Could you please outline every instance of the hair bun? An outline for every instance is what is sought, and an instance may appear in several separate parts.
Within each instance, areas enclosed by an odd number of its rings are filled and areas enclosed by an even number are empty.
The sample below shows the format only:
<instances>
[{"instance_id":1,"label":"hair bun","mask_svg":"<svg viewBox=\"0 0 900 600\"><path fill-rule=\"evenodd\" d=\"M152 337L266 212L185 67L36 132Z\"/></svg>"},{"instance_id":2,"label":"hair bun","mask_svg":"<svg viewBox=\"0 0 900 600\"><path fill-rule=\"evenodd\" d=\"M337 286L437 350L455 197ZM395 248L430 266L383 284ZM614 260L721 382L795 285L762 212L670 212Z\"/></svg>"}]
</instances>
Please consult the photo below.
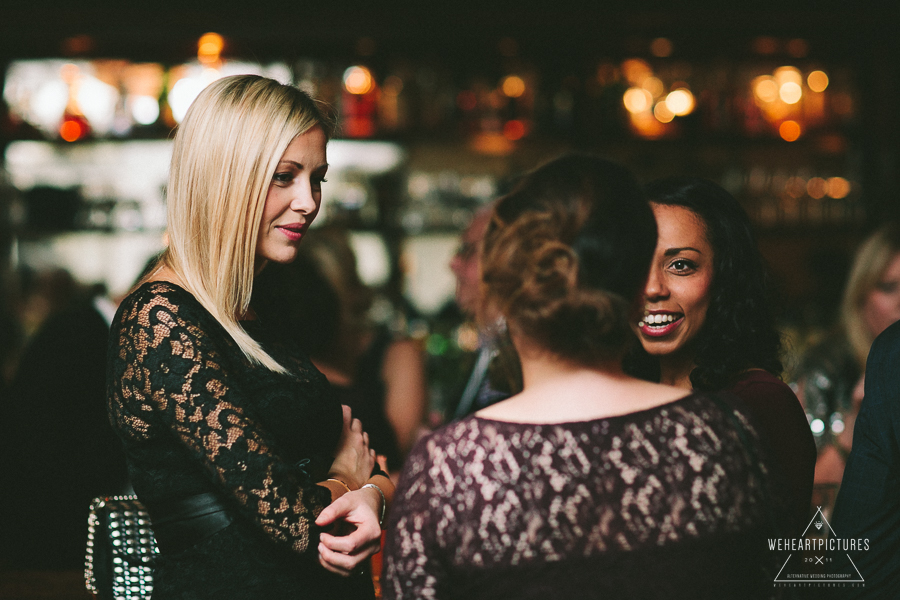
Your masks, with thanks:
<instances>
[{"instance_id":1,"label":"hair bun","mask_svg":"<svg viewBox=\"0 0 900 600\"><path fill-rule=\"evenodd\" d=\"M619 356L631 337L628 321L630 303L618 295L603 289L579 287L579 259L572 247L562 236L569 230L556 213L530 211L508 225L500 226L483 265L483 279L495 304L513 326L551 352L587 364Z\"/></svg>"}]
</instances>

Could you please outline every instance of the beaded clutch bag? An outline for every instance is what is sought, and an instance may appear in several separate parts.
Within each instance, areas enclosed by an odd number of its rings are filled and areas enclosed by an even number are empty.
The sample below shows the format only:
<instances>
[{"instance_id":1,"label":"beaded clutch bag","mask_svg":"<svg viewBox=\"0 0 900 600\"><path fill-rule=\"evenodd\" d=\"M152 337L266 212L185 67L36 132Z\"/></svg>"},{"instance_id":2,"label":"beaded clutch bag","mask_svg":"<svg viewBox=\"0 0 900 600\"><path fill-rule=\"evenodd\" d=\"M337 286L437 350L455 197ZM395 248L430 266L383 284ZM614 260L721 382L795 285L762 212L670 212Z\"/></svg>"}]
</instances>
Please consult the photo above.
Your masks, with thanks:
<instances>
[{"instance_id":1,"label":"beaded clutch bag","mask_svg":"<svg viewBox=\"0 0 900 600\"><path fill-rule=\"evenodd\" d=\"M88 590L101 600L112 600L149 599L153 589L152 568L158 550L148 514L135 495L94 498L90 506L85 566L85 583Z\"/></svg>"}]
</instances>

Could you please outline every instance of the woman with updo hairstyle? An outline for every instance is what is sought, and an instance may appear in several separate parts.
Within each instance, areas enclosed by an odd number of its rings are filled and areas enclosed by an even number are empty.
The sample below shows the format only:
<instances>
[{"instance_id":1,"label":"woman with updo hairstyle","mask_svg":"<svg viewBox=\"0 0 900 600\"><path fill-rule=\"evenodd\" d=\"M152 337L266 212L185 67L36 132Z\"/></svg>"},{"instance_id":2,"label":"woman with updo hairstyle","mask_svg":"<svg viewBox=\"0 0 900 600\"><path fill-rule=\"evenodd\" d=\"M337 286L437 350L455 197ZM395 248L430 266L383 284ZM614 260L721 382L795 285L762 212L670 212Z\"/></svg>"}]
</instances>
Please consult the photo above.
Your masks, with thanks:
<instances>
[{"instance_id":1,"label":"woman with updo hairstyle","mask_svg":"<svg viewBox=\"0 0 900 600\"><path fill-rule=\"evenodd\" d=\"M219 78L198 95L176 132L168 188L168 246L158 262L122 302L112 323L107 373L108 406L113 427L123 444L133 487L150 516L160 553L153 563L153 599L374 598L373 584L366 560L380 548L381 523L394 486L377 465L359 420L333 396L327 381L283 329L284 314L259 318L251 298L255 279L268 263L289 263L297 257L298 246L318 212L328 165L325 148L333 126L316 102L299 89L256 75Z\"/></svg>"},{"instance_id":2,"label":"woman with updo hairstyle","mask_svg":"<svg viewBox=\"0 0 900 600\"><path fill-rule=\"evenodd\" d=\"M782 372L780 334L776 328L770 301L770 284L764 261L753 235L750 220L737 200L717 184L700 178L673 177L651 182L646 189L660 234L644 292L644 310L635 325L641 344L627 361L629 373L690 390L728 393L745 407L755 419L773 470L776 493L785 508L785 527L799 535L808 524L815 457L815 449L801 405L790 387L779 378Z\"/></svg>"},{"instance_id":3,"label":"woman with updo hairstyle","mask_svg":"<svg viewBox=\"0 0 900 600\"><path fill-rule=\"evenodd\" d=\"M382 586L383 598L524 598L681 597L704 598L760 597L772 592L763 537L769 529L767 479L757 462L758 438L748 419L716 397L630 377L623 372L622 358L635 339L630 325L640 314L642 291L657 239L653 214L633 176L619 165L588 155L568 155L526 174L508 195L498 200L484 244L482 319L503 318L522 365L523 391L424 437L409 456L399 482L386 542Z\"/></svg>"}]
</instances>

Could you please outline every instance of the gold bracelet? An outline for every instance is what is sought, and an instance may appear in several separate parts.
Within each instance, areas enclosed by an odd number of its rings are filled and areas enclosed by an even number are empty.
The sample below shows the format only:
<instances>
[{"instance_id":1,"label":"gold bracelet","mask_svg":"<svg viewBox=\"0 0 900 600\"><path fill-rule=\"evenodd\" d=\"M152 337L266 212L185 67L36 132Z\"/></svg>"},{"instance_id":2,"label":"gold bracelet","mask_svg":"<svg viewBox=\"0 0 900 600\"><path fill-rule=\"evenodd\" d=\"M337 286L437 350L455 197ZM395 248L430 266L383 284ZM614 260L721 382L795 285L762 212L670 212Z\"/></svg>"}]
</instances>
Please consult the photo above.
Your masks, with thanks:
<instances>
[{"instance_id":1,"label":"gold bracelet","mask_svg":"<svg viewBox=\"0 0 900 600\"><path fill-rule=\"evenodd\" d=\"M379 521L379 527L383 529L383 523L385 515L386 509L386 498L383 492L380 487L373 483L367 483L359 489L372 488L376 489L381 496L382 500L382 508L381 515Z\"/></svg>"},{"instance_id":2,"label":"gold bracelet","mask_svg":"<svg viewBox=\"0 0 900 600\"><path fill-rule=\"evenodd\" d=\"M338 479L334 478L329 478L325 480L327 481L331 481L339 483L342 486L346 489L348 493L352 491L348 484Z\"/></svg>"}]
</instances>

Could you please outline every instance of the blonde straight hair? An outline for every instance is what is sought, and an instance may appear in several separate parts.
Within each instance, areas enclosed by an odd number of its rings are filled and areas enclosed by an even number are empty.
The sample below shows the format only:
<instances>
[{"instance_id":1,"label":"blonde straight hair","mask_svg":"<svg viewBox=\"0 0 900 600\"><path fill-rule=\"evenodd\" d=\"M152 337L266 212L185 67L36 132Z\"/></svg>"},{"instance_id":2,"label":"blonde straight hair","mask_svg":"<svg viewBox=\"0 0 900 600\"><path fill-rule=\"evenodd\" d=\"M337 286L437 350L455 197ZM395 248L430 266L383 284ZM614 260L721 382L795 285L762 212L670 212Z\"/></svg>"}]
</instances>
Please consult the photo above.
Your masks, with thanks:
<instances>
[{"instance_id":1,"label":"blonde straight hair","mask_svg":"<svg viewBox=\"0 0 900 600\"><path fill-rule=\"evenodd\" d=\"M894 222L883 226L870 235L861 245L857 251L849 274L841 306L841 323L854 355L861 368L865 368L867 356L875 337L866 325L863 315L863 307L869 295L880 282L890 262L900 251L900 226Z\"/></svg>"},{"instance_id":2,"label":"blonde straight hair","mask_svg":"<svg viewBox=\"0 0 900 600\"><path fill-rule=\"evenodd\" d=\"M217 320L235 341L250 361L264 366L275 372L284 372L284 367L271 357L240 325L239 318L248 310L252 292L258 230L269 186L279 160L292 140L316 126L322 127L328 139L334 127L314 100L297 88L255 75L239 75L220 79L208 86L194 101L176 133L167 191L168 245L159 262L173 270L184 286Z\"/></svg>"}]
</instances>

